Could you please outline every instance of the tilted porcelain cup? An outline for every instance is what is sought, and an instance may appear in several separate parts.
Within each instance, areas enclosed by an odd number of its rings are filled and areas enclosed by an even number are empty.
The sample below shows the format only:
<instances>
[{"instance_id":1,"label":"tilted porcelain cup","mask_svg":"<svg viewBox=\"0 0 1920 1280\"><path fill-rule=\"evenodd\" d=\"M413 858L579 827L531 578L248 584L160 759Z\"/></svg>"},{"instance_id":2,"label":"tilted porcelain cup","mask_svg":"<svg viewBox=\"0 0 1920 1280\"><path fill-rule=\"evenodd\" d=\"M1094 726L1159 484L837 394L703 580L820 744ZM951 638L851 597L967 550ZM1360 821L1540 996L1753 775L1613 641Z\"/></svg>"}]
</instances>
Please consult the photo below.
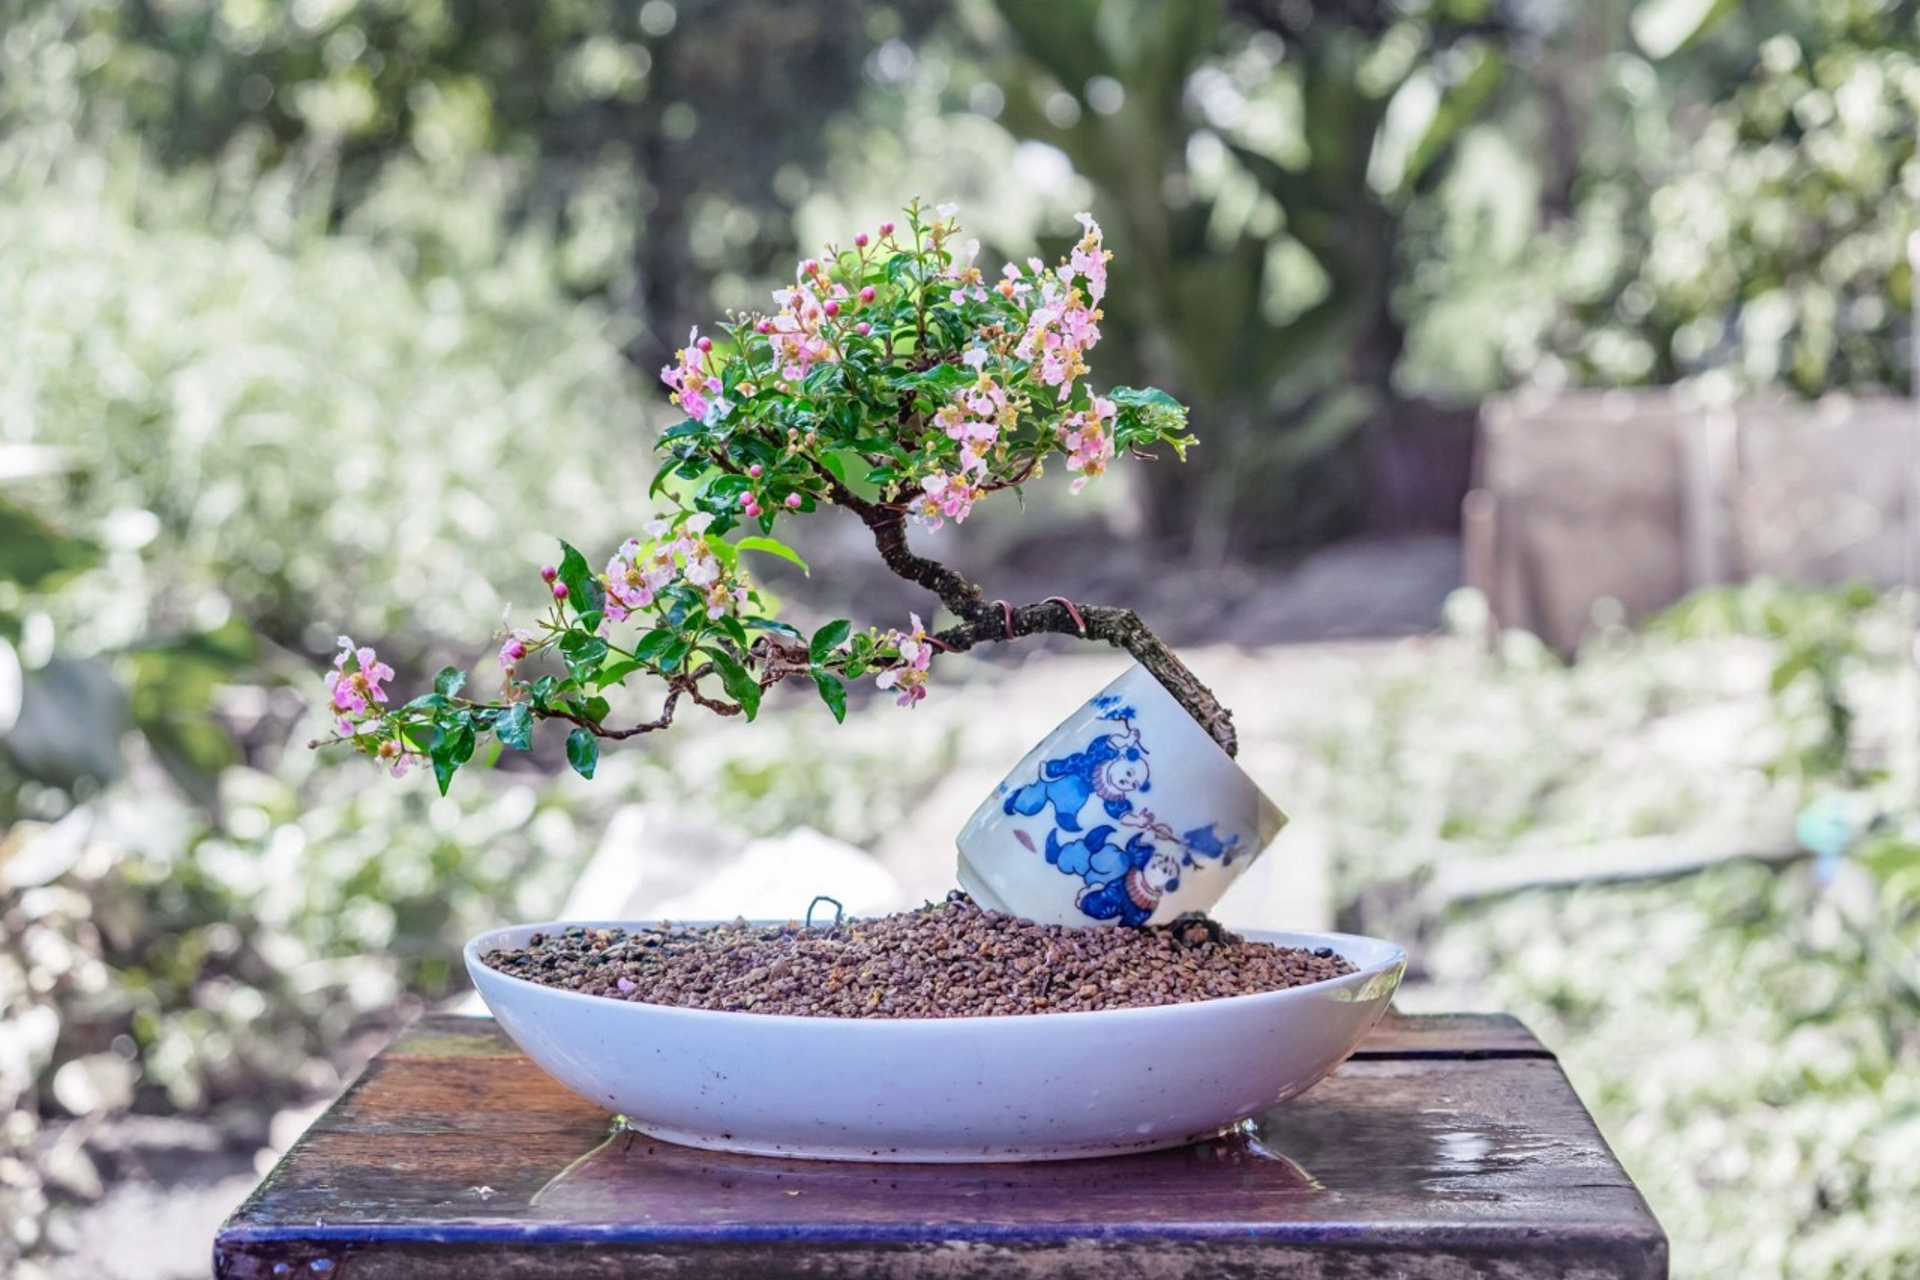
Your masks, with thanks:
<instances>
[{"instance_id":1,"label":"tilted porcelain cup","mask_svg":"<svg viewBox=\"0 0 1920 1280\"><path fill-rule=\"evenodd\" d=\"M1137 664L1066 719L1029 752L970 818L958 835L958 882L979 906L1047 923L1083 926L1161 924L1187 912L1209 910L1288 819L1148 670Z\"/></svg>"}]
</instances>

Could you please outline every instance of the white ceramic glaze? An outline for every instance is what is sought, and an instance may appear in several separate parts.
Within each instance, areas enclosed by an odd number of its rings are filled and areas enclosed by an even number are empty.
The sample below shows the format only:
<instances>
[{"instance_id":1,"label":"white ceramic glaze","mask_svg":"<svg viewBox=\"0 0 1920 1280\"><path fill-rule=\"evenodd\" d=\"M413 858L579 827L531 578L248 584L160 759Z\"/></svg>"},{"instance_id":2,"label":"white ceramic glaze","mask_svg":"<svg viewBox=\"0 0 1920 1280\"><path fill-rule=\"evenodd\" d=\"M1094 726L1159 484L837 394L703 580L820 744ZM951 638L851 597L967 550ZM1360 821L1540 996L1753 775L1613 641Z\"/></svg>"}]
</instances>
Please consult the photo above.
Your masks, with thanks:
<instances>
[{"instance_id":1,"label":"white ceramic glaze","mask_svg":"<svg viewBox=\"0 0 1920 1280\"><path fill-rule=\"evenodd\" d=\"M970 818L958 837L958 881L980 906L1047 923L1081 925L1161 923L1189 911L1207 911L1277 834L1287 818L1149 671L1137 664L1062 722L1031 750Z\"/></svg>"},{"instance_id":2,"label":"white ceramic glaze","mask_svg":"<svg viewBox=\"0 0 1920 1280\"><path fill-rule=\"evenodd\" d=\"M799 1158L917 1162L1025 1161L1098 1156L1175 1146L1213 1135L1315 1084L1350 1054L1383 1013L1405 967L1405 954L1391 943L1352 935L1248 932L1248 937L1294 946L1331 947L1358 966L1355 974L1289 990L1145 1009L948 1019L836 1019L706 1011L628 1002L548 988L487 968L480 956L568 926L551 922L490 931L468 943L464 955L478 992L509 1037L562 1084L654 1137L697 1147Z\"/></svg>"}]
</instances>

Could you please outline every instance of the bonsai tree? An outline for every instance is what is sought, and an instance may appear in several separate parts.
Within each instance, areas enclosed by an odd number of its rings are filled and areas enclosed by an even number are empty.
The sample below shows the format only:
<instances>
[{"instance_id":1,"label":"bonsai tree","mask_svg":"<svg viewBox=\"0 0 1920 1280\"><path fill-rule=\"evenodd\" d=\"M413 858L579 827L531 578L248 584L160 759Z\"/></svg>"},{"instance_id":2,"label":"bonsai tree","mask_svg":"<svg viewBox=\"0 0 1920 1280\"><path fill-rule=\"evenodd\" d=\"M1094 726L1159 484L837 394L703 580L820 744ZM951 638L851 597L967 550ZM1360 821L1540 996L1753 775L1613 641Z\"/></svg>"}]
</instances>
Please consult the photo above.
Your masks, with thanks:
<instances>
[{"instance_id":1,"label":"bonsai tree","mask_svg":"<svg viewBox=\"0 0 1920 1280\"><path fill-rule=\"evenodd\" d=\"M1230 755L1237 747L1228 712L1132 610L1053 597L1023 605L989 598L979 584L910 547L909 520L933 530L966 520L983 499L1025 486L1056 461L1081 489L1119 454L1188 448L1185 407L1156 388L1094 391L1085 358L1097 342L1109 256L1093 218L1078 215L1085 233L1061 263L1008 264L992 279L976 264L977 242L961 244L950 206L927 212L916 201L894 222L799 264L793 286L774 293L775 312L729 316L710 337L694 330L662 377L684 418L658 439L662 463L650 490L662 513L614 551L600 572L571 544L540 574L551 597L537 625L508 631L498 650L505 683L498 698L470 697L460 669L442 670L429 693L397 703L384 687L392 668L345 638L328 677L339 742L380 759L397 775L425 761L443 790L487 734L511 749L529 750L539 721L567 723L566 755L579 774L593 776L601 743L667 729L684 703L752 720L768 687L789 679L808 679L837 720L845 717L847 682L869 676L909 708L923 698L937 656L1042 633L1075 635L1123 648L1153 673ZM885 569L932 592L954 620L933 633L914 615L907 630L859 630L839 619L806 636L774 616L746 572L748 552L801 561L774 533L780 522L831 506L851 512L866 526ZM606 689L644 678L665 687L658 715L635 723L612 723ZM567 674L524 675L532 655L556 653Z\"/></svg>"}]
</instances>

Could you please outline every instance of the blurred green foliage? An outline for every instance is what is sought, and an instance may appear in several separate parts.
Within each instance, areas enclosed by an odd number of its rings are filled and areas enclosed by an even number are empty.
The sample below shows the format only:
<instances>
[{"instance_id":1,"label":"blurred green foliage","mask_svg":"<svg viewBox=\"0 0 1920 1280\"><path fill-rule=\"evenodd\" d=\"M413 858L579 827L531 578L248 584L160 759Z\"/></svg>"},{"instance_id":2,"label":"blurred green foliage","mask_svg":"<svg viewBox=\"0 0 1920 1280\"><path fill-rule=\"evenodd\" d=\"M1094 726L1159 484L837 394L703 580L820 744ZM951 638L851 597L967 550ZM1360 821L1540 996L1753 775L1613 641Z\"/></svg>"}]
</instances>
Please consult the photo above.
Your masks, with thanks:
<instances>
[{"instance_id":1,"label":"blurred green foliage","mask_svg":"<svg viewBox=\"0 0 1920 1280\"><path fill-rule=\"evenodd\" d=\"M559 535L609 546L642 522L649 376L694 318L759 302L811 229L870 224L912 193L960 201L996 253L1056 252L1035 231L1091 206L1118 251L1107 354L1192 404L1202 447L1146 496L1159 533L1202 555L1295 542L1354 524L1373 450L1510 384L1711 382L1801 392L1907 386L1920 37L1913 0L1284 3L893 3L572 0L535 6L425 0L0 0L0 1027L0 1266L39 1247L48 1198L97 1192L83 1135L121 1109L257 1107L328 1093L352 1032L449 986L458 942L481 924L549 911L614 803L690 795L765 833L804 821L868 844L923 799L952 742L863 739L832 755L770 721L740 740L723 727L605 765L590 802L571 783L499 771L449 801L309 757L318 660L343 628L420 674L473 653ZM1915 916L1920 897L1905 600L1764 586L1701 598L1640 636L1604 635L1571 670L1515 638L1493 664L1451 649L1320 709L1293 802L1333 827L1344 900L1455 854L1544 849L1720 828L1836 788L1876 819L1828 881L1742 863L1663 883L1526 895L1465 908L1433 926L1433 975L1528 1017L1555 1045L1674 1236L1683 1274L1901 1274L1916 1265L1901 1215L1914 1201Z\"/></svg>"},{"instance_id":2,"label":"blurred green foliage","mask_svg":"<svg viewBox=\"0 0 1920 1280\"><path fill-rule=\"evenodd\" d=\"M1471 396L1514 380L1622 385L1702 377L1741 392L1783 387L1808 396L1831 390L1903 389L1909 384L1912 273L1906 254L1920 178L1913 149L1920 122L1920 10L1910 3L1798 0L1702 5L1644 0L1583 7L1564 45L1535 51L1536 73L1496 120L1464 140L1462 161L1421 215L1438 253L1407 266L1401 306L1416 319L1403 380L1442 393Z\"/></svg>"}]
</instances>

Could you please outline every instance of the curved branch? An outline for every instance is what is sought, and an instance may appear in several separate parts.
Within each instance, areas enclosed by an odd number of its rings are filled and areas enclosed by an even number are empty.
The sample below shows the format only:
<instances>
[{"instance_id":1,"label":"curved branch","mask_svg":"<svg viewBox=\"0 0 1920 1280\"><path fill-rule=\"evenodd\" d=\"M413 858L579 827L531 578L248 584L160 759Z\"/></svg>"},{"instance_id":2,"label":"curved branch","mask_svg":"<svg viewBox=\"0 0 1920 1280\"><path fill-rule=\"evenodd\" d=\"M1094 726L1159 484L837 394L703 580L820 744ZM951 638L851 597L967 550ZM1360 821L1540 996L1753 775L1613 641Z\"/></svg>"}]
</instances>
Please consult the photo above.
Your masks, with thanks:
<instances>
[{"instance_id":1,"label":"curved branch","mask_svg":"<svg viewBox=\"0 0 1920 1280\"><path fill-rule=\"evenodd\" d=\"M963 652L986 642L1002 643L1032 634L1062 634L1103 641L1128 652L1168 690L1230 757L1237 754L1237 738L1231 715L1214 694L1130 608L1073 604L1060 597L1014 608L985 600L982 589L948 566L914 553L907 544L905 513L861 498L827 473L831 501L852 511L868 526L885 565L899 577L932 591L961 622L931 637L938 651Z\"/></svg>"},{"instance_id":2,"label":"curved branch","mask_svg":"<svg viewBox=\"0 0 1920 1280\"><path fill-rule=\"evenodd\" d=\"M938 650L964 652L982 643L1003 643L1026 635L1059 634L1103 641L1126 651L1148 670L1230 757L1237 754L1237 736L1230 713L1204 683L1151 631L1133 610L1121 607L1078 604L1077 609L1085 630L1076 625L1075 606L1061 599L1012 607L1005 613L988 605L984 618L966 620L931 637Z\"/></svg>"}]
</instances>

